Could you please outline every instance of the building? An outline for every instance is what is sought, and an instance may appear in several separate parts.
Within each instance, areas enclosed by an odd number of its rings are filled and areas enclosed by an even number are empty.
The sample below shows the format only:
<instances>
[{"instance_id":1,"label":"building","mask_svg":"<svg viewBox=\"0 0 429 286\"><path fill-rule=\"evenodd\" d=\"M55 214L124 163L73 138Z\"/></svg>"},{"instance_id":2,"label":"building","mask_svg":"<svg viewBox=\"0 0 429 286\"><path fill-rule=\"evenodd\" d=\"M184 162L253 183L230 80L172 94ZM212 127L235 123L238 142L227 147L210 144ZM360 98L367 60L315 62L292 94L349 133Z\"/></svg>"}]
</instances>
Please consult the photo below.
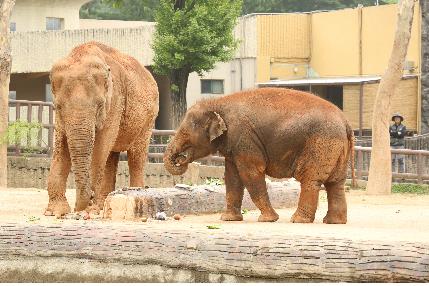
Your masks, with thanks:
<instances>
[{"instance_id":1,"label":"building","mask_svg":"<svg viewBox=\"0 0 429 286\"><path fill-rule=\"evenodd\" d=\"M343 109L354 129L370 130L372 106L380 77L384 72L392 46L395 28L397 4L332 11L318 11L310 13L254 14L242 16L234 32L235 36L241 43L233 60L226 63L220 63L212 70L201 77L192 73L188 83L187 96L188 107L202 98L215 97L258 86L290 87L310 91L331 101ZM133 56L143 65L150 69L153 59L151 44L155 25L151 22L98 20L79 19L79 8L88 0L17 0L11 19L13 64L10 87L11 98L40 101L50 101L49 70L54 62L67 54L76 45L93 40L99 41ZM424 102L429 102L429 89L422 93L420 70L429 59L422 57L422 15L420 7L416 5L412 34L403 80L393 100L392 112L398 111L404 114L408 128L417 132L429 132L429 124L421 110ZM165 77L155 75L160 91L160 113L155 126L160 129L171 129L169 107L169 83Z\"/></svg>"}]
</instances>

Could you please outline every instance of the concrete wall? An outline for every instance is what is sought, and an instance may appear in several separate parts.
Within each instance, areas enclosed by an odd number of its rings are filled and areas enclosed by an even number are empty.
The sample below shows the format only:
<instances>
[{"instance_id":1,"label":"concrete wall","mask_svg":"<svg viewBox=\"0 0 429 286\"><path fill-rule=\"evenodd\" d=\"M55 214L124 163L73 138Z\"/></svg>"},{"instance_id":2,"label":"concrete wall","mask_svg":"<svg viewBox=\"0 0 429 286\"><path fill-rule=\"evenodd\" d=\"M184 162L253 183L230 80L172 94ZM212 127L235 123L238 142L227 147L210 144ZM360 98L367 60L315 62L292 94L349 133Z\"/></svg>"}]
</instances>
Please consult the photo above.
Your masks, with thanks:
<instances>
[{"instance_id":1,"label":"concrete wall","mask_svg":"<svg viewBox=\"0 0 429 286\"><path fill-rule=\"evenodd\" d=\"M392 99L391 106L391 113L400 112L404 117L404 123L409 130L417 130L417 110L418 106L417 101L417 96L418 83L416 78L411 79L405 79L401 81ZM350 121L353 129L359 128L359 105L360 85L345 85L343 89L343 110L347 119ZM363 92L363 129L371 129L372 120L373 106L379 84L377 83L373 83L371 84L365 84Z\"/></svg>"},{"instance_id":2,"label":"concrete wall","mask_svg":"<svg viewBox=\"0 0 429 286\"><path fill-rule=\"evenodd\" d=\"M37 188L46 189L51 160L50 158L8 157L8 187L15 188L15 187L26 188ZM178 183L195 184L203 184L207 178L218 178L223 179L224 175L224 167L204 166L197 164L191 164L187 172L181 176L171 176L165 169L163 164L155 163L148 163L145 168L145 185L151 187L171 187ZM119 163L117 175L116 188L121 188L129 185L129 172L127 162L121 160ZM71 172L67 182L67 188L75 189L74 177Z\"/></svg>"},{"instance_id":3,"label":"concrete wall","mask_svg":"<svg viewBox=\"0 0 429 286\"><path fill-rule=\"evenodd\" d=\"M147 25L145 26L136 28L106 29L73 30L59 31L52 31L16 33L12 33L12 39L11 43L13 63L12 64L12 73L24 73L49 72L53 63L59 59L65 56L76 46L86 42L95 40L118 49L123 52L134 57L143 65L147 66L152 64L153 58L153 51L151 47L154 25Z\"/></svg>"},{"instance_id":4,"label":"concrete wall","mask_svg":"<svg viewBox=\"0 0 429 286\"><path fill-rule=\"evenodd\" d=\"M132 28L144 26L149 25L153 25L153 23L152 22L142 21L131 21L113 20L109 20L89 19L79 19L79 27L76 28L79 29L96 29L117 28Z\"/></svg>"},{"instance_id":5,"label":"concrete wall","mask_svg":"<svg viewBox=\"0 0 429 286\"><path fill-rule=\"evenodd\" d=\"M46 17L51 17L62 18L64 19L63 23L64 23L63 29L79 29L79 8L85 3L90 1L88 0L18 0L12 12L10 21L16 23L16 32L35 31L46 31Z\"/></svg>"}]
</instances>

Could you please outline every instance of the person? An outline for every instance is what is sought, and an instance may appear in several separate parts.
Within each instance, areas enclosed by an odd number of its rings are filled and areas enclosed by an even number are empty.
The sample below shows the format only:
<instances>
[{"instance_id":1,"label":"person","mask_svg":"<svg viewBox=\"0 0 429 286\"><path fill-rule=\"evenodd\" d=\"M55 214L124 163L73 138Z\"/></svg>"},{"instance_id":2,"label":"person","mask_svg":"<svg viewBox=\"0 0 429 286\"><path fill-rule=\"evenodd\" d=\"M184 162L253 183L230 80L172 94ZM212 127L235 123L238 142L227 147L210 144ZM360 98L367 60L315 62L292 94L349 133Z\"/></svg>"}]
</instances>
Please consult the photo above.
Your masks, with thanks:
<instances>
[{"instance_id":1,"label":"person","mask_svg":"<svg viewBox=\"0 0 429 286\"><path fill-rule=\"evenodd\" d=\"M394 121L394 124L390 126L390 145L392 149L405 149L405 140L404 138L406 134L406 126L402 124L403 119L404 120L403 116L399 113L395 113L392 117L392 121ZM405 155L401 154L392 154L392 171L395 172L396 170L396 160L398 167L398 173L405 173L405 167L404 163L405 159Z\"/></svg>"}]
</instances>

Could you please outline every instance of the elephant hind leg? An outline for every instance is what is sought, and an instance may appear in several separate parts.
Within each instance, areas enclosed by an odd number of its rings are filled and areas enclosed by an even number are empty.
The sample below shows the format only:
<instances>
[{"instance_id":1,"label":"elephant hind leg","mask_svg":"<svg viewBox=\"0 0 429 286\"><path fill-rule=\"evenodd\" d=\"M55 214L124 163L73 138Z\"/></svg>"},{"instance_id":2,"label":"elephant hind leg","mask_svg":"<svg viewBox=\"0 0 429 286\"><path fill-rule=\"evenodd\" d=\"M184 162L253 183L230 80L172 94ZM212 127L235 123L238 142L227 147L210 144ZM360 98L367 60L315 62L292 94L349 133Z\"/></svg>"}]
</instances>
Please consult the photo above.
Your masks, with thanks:
<instances>
[{"instance_id":1,"label":"elephant hind leg","mask_svg":"<svg viewBox=\"0 0 429 286\"><path fill-rule=\"evenodd\" d=\"M317 208L318 204L319 193L321 184L316 181L301 181L301 190L297 209L291 218L291 222L296 223L311 223L314 221Z\"/></svg>"},{"instance_id":2,"label":"elephant hind leg","mask_svg":"<svg viewBox=\"0 0 429 286\"><path fill-rule=\"evenodd\" d=\"M345 224L347 221L347 205L345 196L344 185L345 179L337 182L330 182L324 184L326 188L328 200L328 211L325 217L324 216L323 222L329 224Z\"/></svg>"},{"instance_id":3,"label":"elephant hind leg","mask_svg":"<svg viewBox=\"0 0 429 286\"><path fill-rule=\"evenodd\" d=\"M104 174L102 182L101 187L98 194L96 194L96 205L100 210L103 209L105 199L106 199L107 195L115 190L116 176L118 164L120 152L110 152L109 156L106 163Z\"/></svg>"}]
</instances>

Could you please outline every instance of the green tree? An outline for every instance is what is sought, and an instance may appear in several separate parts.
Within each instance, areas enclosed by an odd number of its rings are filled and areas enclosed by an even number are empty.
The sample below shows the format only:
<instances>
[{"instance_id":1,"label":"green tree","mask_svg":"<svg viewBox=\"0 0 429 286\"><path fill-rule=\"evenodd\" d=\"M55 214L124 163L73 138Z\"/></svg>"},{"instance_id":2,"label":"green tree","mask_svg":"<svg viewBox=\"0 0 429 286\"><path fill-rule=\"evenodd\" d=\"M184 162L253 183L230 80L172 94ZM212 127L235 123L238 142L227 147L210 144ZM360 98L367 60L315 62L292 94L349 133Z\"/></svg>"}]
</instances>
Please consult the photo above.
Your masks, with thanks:
<instances>
[{"instance_id":1,"label":"green tree","mask_svg":"<svg viewBox=\"0 0 429 286\"><path fill-rule=\"evenodd\" d=\"M82 6L80 10L80 18L87 19L104 19L127 20L137 20L154 21L154 17L156 9L159 5L159 0L124 0L120 1L112 0L94 0Z\"/></svg>"},{"instance_id":2,"label":"green tree","mask_svg":"<svg viewBox=\"0 0 429 286\"><path fill-rule=\"evenodd\" d=\"M232 33L241 12L242 0L219 0L215 1L195 0L161 0L155 19L157 23L153 46L155 54L154 61L154 69L156 73L167 75L171 83L171 91L173 127L177 127L186 111L187 106L186 99L186 90L189 74L193 72L200 74L213 68L217 62L224 62L231 59L238 44Z\"/></svg>"}]
</instances>

